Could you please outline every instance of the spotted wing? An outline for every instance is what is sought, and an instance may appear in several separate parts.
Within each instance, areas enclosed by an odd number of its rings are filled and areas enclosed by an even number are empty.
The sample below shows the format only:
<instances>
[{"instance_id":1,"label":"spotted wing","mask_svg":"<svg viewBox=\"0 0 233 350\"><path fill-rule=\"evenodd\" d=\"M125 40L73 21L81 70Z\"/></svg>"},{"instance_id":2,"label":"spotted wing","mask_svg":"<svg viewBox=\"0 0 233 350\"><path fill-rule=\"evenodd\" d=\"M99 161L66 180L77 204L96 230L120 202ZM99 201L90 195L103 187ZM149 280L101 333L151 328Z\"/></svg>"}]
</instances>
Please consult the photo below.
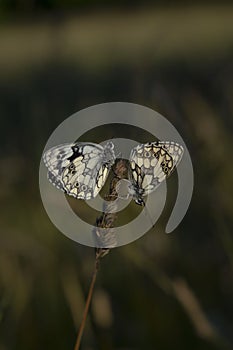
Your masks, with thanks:
<instances>
[{"instance_id":1,"label":"spotted wing","mask_svg":"<svg viewBox=\"0 0 233 350\"><path fill-rule=\"evenodd\" d=\"M168 142L170 141L162 142L159 141L151 143L141 144L136 147L132 149L130 156L130 168L129 177L131 181L134 193L138 196L144 196L150 193L156 189L160 184L163 181L173 172L175 168L178 164L182 157L183 153L183 147L175 142Z\"/></svg>"},{"instance_id":2,"label":"spotted wing","mask_svg":"<svg viewBox=\"0 0 233 350\"><path fill-rule=\"evenodd\" d=\"M90 199L95 197L99 193L105 182L111 166L115 160L115 156L112 148L106 147L92 143L76 143L72 144L66 144L55 147L44 153L44 160L45 164L48 168L48 178L55 186L67 193L67 194L79 199Z\"/></svg>"},{"instance_id":3,"label":"spotted wing","mask_svg":"<svg viewBox=\"0 0 233 350\"><path fill-rule=\"evenodd\" d=\"M43 160L48 170L47 176L49 180L53 185L62 190L65 191L63 182L62 181L62 174L64 170L70 163L70 162L69 158L73 155L73 151L72 146L73 148L75 144L67 143L68 144L64 144L57 146L56 146L46 151L43 155Z\"/></svg>"}]
</instances>

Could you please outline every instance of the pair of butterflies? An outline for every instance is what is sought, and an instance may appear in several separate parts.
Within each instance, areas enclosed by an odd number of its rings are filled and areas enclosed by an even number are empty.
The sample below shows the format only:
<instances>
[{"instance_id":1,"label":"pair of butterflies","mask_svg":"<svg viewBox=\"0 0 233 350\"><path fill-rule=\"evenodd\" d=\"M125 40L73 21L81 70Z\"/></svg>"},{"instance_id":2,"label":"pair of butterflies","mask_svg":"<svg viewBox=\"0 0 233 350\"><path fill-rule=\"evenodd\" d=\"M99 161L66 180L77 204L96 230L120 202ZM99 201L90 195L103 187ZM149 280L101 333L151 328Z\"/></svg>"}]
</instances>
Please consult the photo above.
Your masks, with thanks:
<instances>
[{"instance_id":1,"label":"pair of butterflies","mask_svg":"<svg viewBox=\"0 0 233 350\"><path fill-rule=\"evenodd\" d=\"M93 143L78 142L76 143L68 143L53 147L44 153L43 158L45 164L48 169L48 178L52 184L69 195L79 199L87 200L96 197L99 192L105 183L111 168L115 162L116 158L114 151L114 144L108 141L105 146ZM128 176L130 183L128 190L137 204L144 205L143 197L154 191L173 171L180 161L184 151L182 146L174 142L168 142L157 141L144 144L140 144L131 150L129 161L129 172Z\"/></svg>"}]
</instances>

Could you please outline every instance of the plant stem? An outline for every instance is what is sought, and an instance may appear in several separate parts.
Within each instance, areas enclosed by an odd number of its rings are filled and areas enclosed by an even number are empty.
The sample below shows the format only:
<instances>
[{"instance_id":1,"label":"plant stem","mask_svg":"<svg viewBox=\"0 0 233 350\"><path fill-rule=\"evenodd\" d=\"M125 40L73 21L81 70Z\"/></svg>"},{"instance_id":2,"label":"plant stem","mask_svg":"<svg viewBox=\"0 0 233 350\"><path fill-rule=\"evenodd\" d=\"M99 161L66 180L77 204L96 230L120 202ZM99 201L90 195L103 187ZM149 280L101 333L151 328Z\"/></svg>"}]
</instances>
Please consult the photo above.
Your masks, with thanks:
<instances>
[{"instance_id":1,"label":"plant stem","mask_svg":"<svg viewBox=\"0 0 233 350\"><path fill-rule=\"evenodd\" d=\"M75 346L74 350L79 350L81 342L82 336L85 326L89 308L92 297L97 274L99 267L100 259L105 256L109 252L110 248L101 248L101 245L105 247L108 240L110 246L112 242L115 243L115 238L111 230L114 226L114 222L117 216L115 212L108 209L112 209L113 202L117 197L116 185L118 181L122 179L127 178L127 165L125 160L121 159L116 162L114 169L114 175L111 181L110 186L109 194L105 198L108 202L106 208L103 208L103 212L101 216L96 219L96 226L94 232L95 237L98 238L100 245L96 250L95 265L91 282L84 310L81 324L78 332ZM101 231L101 228L105 229L109 229L109 232ZM114 204L115 206L118 204Z\"/></svg>"},{"instance_id":2,"label":"plant stem","mask_svg":"<svg viewBox=\"0 0 233 350\"><path fill-rule=\"evenodd\" d=\"M91 282L86 302L85 307L83 314L82 320L77 336L76 343L74 349L75 350L79 350L81 342L82 336L86 322L87 317L89 308L93 293L95 283L99 266L99 258L96 254L95 264Z\"/></svg>"}]
</instances>

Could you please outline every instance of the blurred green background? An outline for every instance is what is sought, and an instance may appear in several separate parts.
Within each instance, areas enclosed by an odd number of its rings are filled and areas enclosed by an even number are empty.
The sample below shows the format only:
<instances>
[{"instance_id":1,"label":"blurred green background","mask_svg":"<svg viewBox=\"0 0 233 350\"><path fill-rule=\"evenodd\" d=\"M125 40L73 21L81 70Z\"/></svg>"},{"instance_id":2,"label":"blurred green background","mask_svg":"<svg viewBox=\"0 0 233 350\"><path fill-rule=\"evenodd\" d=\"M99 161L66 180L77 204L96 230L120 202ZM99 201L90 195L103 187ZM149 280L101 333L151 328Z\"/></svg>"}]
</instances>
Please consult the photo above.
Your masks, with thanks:
<instances>
[{"instance_id":1,"label":"blurred green background","mask_svg":"<svg viewBox=\"0 0 233 350\"><path fill-rule=\"evenodd\" d=\"M0 115L1 121L0 174L1 224L0 247L0 350L73 349L94 264L94 250L77 244L58 232L49 219L41 202L38 184L38 168L44 146L52 131L67 117L80 109L103 102L120 101L138 103L156 110L166 116L180 132L190 152L194 168L195 184L193 198L188 212L180 226L170 236L163 233L170 210L165 210L156 227L136 242L113 250L102 259L90 313L83 337L82 350L153 350L188 349L192 350L233 349L233 240L232 233L233 195L232 138L233 118L233 6L230 1L198 1L195 5L190 1L169 1L19 0L0 0ZM132 130L130 136L140 141L140 133ZM138 208L132 203L131 210L137 212ZM114 137L122 137L119 131Z\"/></svg>"}]
</instances>

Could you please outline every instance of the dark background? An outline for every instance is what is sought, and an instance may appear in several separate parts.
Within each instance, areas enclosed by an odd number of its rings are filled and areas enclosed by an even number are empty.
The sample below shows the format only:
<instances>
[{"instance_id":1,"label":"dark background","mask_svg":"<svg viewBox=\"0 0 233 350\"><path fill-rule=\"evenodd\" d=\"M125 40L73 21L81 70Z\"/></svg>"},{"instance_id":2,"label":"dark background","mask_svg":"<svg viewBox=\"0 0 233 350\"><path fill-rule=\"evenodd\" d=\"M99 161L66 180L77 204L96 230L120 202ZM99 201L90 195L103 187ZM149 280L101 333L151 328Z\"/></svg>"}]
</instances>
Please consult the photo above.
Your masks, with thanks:
<instances>
[{"instance_id":1,"label":"dark background","mask_svg":"<svg viewBox=\"0 0 233 350\"><path fill-rule=\"evenodd\" d=\"M102 261L91 308L82 343L82 350L102 350L183 349L198 350L231 349L233 345L233 285L232 281L233 255L232 221L233 201L232 175L233 83L233 6L227 1L200 1L194 6L192 1L123 1L1 0L0 5L0 110L1 125L0 170L1 228L0 243L0 350L57 349L73 349L94 264L94 249L77 244L58 232L49 219L41 202L38 184L38 168L44 146L52 131L66 118L80 109L103 102L122 101L141 104L156 110L166 116L180 132L190 152L193 163L195 184L193 198L186 216L175 232L169 235L164 233L167 218L166 211L154 229L132 244L112 250ZM138 134L131 130L131 138L137 138ZM119 133L113 137L123 136Z\"/></svg>"}]
</instances>

